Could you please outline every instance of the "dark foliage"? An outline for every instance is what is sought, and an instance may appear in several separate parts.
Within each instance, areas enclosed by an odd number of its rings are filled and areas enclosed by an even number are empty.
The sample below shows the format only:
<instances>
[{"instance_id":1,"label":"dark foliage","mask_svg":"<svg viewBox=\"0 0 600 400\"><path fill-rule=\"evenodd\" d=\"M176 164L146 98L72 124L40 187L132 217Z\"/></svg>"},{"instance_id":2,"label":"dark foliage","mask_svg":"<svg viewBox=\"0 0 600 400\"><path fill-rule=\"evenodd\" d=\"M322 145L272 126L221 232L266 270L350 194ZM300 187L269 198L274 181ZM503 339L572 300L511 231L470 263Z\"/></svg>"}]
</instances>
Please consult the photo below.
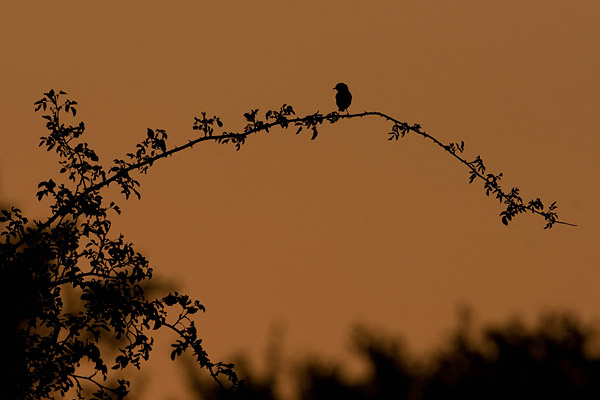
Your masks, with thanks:
<instances>
[{"instance_id":1,"label":"dark foliage","mask_svg":"<svg viewBox=\"0 0 600 400\"><path fill-rule=\"evenodd\" d=\"M371 400L392 399L401 400L458 399L600 399L600 345L596 331L580 322L570 314L553 313L543 317L535 327L529 328L519 321L484 328L477 335L462 326L452 334L448 344L431 358L418 360L408 354L398 340L363 328L358 329L353 336L354 348L365 364L365 374L351 378L340 364L322 361L314 357L297 363L294 369L293 382L296 389L293 398L314 400L329 399ZM239 370L240 376L250 378L243 387L251 399L260 400L284 399L276 391L277 380L269 374L270 379L261 379L259 374L251 370ZM209 382L193 386L198 399L223 399Z\"/></svg>"},{"instance_id":2,"label":"dark foliage","mask_svg":"<svg viewBox=\"0 0 600 400\"><path fill-rule=\"evenodd\" d=\"M1 211L0 269L4 287L0 301L8 309L3 319L2 340L9 350L2 360L5 381L0 387L0 398L15 399L46 399L64 396L73 391L78 398L123 399L129 391L129 382L123 378L111 379L128 367L138 368L149 356L153 345L152 330L167 329L179 334L171 355L173 359L189 349L197 363L208 370L213 378L222 385L224 376L234 390L238 383L232 364L212 363L204 349L191 316L204 308L198 301L176 292L154 299L147 297L142 285L152 278L152 271L147 260L122 235L112 236L109 215L120 214L120 209L113 201L106 205L100 192L114 182L119 185L127 199L132 193L139 197L138 182L129 175L133 171L146 172L158 155L165 154L167 134L162 130L148 130L146 138L138 145L135 153L129 153L127 161L117 159L107 172L99 163L99 156L80 139L86 129L82 122L74 126L62 123L63 113L76 114L76 101L58 99L66 93L50 91L36 103L36 111L43 110L49 135L42 138L40 145L57 153L60 159L61 172L66 178L63 184L50 179L39 184L38 199L50 198L50 216L45 220L28 220L17 207ZM104 343L118 343L117 355L108 355ZM76 299L75 304L66 304L67 298Z\"/></svg>"},{"instance_id":3,"label":"dark foliage","mask_svg":"<svg viewBox=\"0 0 600 400\"><path fill-rule=\"evenodd\" d=\"M424 398L437 398L444 397L468 399L521 399L544 398L579 399L600 399L600 356L594 331L580 323L571 315L553 315L543 317L536 329L532 330L528 329L518 320L499 327L490 327L484 330L480 343L476 343L464 332L458 332L450 349L442 353L437 360L432 373L428 378L424 387Z\"/></svg>"},{"instance_id":4,"label":"dark foliage","mask_svg":"<svg viewBox=\"0 0 600 400\"><path fill-rule=\"evenodd\" d=\"M464 150L464 143L444 145L421 129L420 125L409 125L377 111L343 115L333 112L325 115L318 112L299 118L291 106L285 104L278 110L266 111L263 121L257 109L244 114L247 123L242 132L214 132L224 126L221 118L203 113L194 119L193 128L201 134L182 145L169 148L167 133L161 129L148 129L142 141L123 159L115 159L109 169L103 166L94 150L81 140L85 130L85 123L65 124L63 119L76 117L78 102L63 98L66 93L51 90L35 103L35 111L42 111L49 134L41 138L40 145L48 151L55 151L59 157L61 181L49 179L38 184L37 200L49 202L49 216L42 220L30 220L16 207L0 211L0 271L4 288L0 300L8 308L4 317L2 343L10 343L7 355L2 358L6 381L1 387L1 398L47 399L73 391L80 397L107 398L124 398L129 390L129 381L117 377L120 371L131 367L138 368L149 357L153 344L152 331L159 329L173 330L179 337L173 345L171 359L190 349L198 365L206 368L219 385L237 389L239 384L232 364L212 362L205 351L191 315L205 309L198 301L176 291L161 298L149 298L142 286L152 278L152 271L147 260L121 235L112 235L110 218L121 213L119 205L103 200L103 191L113 184L117 185L127 200L132 194L139 198L139 182L132 177L132 173L146 173L154 163L204 141L230 142L239 150L248 136L277 127L297 127L296 133L309 129L312 139L317 138L319 125L357 117L379 116L393 123L389 138L397 140L409 132L428 138L468 167L471 181L482 179L487 195L492 194L507 206L501 215L505 225L517 214L529 211L544 217L548 228L559 222L554 202L546 211L539 198L524 204L516 188L505 194L498 183L502 175L487 174L481 157L469 162L459 156ZM109 356L101 344L106 341L118 343L117 356ZM77 300L71 308L65 303L67 297Z\"/></svg>"}]
</instances>

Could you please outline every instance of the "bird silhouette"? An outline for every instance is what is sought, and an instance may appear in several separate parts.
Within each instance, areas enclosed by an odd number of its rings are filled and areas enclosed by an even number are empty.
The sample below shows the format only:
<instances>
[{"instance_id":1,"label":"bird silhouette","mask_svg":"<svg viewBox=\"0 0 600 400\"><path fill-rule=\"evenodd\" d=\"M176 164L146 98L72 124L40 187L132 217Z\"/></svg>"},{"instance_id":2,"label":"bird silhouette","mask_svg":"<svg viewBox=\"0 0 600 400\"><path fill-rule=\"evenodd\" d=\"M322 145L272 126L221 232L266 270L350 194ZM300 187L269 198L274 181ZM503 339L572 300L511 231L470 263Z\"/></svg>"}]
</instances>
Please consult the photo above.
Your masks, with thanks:
<instances>
[{"instance_id":1,"label":"bird silhouette","mask_svg":"<svg viewBox=\"0 0 600 400\"><path fill-rule=\"evenodd\" d=\"M349 90L347 85L344 83L338 83L334 88L334 90L337 90L336 99L336 104L340 112L342 112L345 110L348 112L347 110L350 105L352 100L352 96Z\"/></svg>"}]
</instances>

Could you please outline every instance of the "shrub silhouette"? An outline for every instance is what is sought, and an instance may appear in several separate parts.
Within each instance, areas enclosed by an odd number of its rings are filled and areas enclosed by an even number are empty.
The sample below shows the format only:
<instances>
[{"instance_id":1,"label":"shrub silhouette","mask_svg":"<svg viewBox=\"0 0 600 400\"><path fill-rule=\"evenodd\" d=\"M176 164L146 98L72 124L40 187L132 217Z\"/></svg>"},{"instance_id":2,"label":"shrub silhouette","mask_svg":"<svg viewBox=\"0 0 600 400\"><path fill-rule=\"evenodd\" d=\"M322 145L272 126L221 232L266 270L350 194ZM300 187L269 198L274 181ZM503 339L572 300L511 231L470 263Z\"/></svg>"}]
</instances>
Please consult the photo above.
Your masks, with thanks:
<instances>
[{"instance_id":1,"label":"shrub silhouette","mask_svg":"<svg viewBox=\"0 0 600 400\"><path fill-rule=\"evenodd\" d=\"M356 330L352 336L353 347L364 363L366 372L359 376L348 377L341 363L326 362L314 356L294 363L293 372L294 398L316 400L338 398L358 400L393 399L424 400L447 398L455 399L537 399L550 398L573 399L597 399L600 394L600 347L596 330L579 322L572 314L555 312L543 316L535 327L528 327L518 319L495 326L486 326L476 333L461 325L451 334L447 344L433 352L433 356L417 359L406 351L399 340L363 327ZM239 370L240 378L251 377L242 389L248 391L252 399L272 400L285 398L276 394L277 379L262 380L256 370ZM195 381L194 391L198 399L224 399L228 397L219 397L215 386L206 381Z\"/></svg>"},{"instance_id":2,"label":"shrub silhouette","mask_svg":"<svg viewBox=\"0 0 600 400\"><path fill-rule=\"evenodd\" d=\"M124 398L130 390L127 379L118 379L115 385L107 385L118 372L131 367L139 368L153 349L152 331L159 329L174 331L179 337L172 345L172 360L190 349L198 365L206 369L220 386L238 390L239 383L232 364L211 361L204 349L192 316L205 308L200 302L176 291L159 298L149 298L143 287L153 276L149 263L123 236L111 233L111 218L121 213L118 204L103 200L103 191L112 185L118 186L126 199L133 195L139 198L139 182L131 176L135 173L147 173L153 164L205 141L233 144L238 151L249 136L278 127L286 129L293 125L298 133L307 129L315 140L321 124L371 116L380 117L391 123L389 140L398 140L409 132L428 139L467 167L470 181L483 181L485 194L495 196L506 208L501 213L501 222L507 224L518 214L529 212L544 217L547 229L557 223L571 225L558 219L555 202L546 209L539 198L524 203L517 188L504 192L499 183L502 175L488 174L480 156L469 162L462 157L464 142L444 144L427 133L417 124L411 125L379 112L311 114L297 118L292 107L285 104L278 110L267 110L263 120L256 109L244 114L247 124L241 132L218 132L224 125L220 118L203 113L194 119L192 128L198 135L184 144L169 148L165 129L148 129L142 141L122 159L115 159L110 167L103 167L95 151L82 140L85 130L83 121L71 126L63 122L66 117L75 118L78 102L64 98L66 92L50 90L35 104L35 111L42 111L49 134L41 138L40 146L58 154L62 181L49 179L38 184L37 200L50 200L49 215L46 219L30 221L18 208L0 210L0 268L5 288L0 299L4 305L12 305L4 317L3 341L12 349L2 362L5 371L9 371L5 384L1 385L2 398L25 398L46 399L76 391L77 396L99 398ZM102 346L105 341L119 343L116 357L109 356ZM69 292L79 303L79 308L70 310L65 307L65 297Z\"/></svg>"},{"instance_id":3,"label":"shrub silhouette","mask_svg":"<svg viewBox=\"0 0 600 400\"><path fill-rule=\"evenodd\" d=\"M468 399L483 398L492 399L521 398L553 398L590 399L600 397L600 383L597 378L600 374L600 356L592 353L590 347L594 344L595 334L587 327L582 326L573 315L562 315L552 314L543 317L536 329L528 329L518 320L499 327L491 327L484 330L480 344L476 344L463 332L458 333L450 349L440 356L424 390L425 398L437 398L444 396Z\"/></svg>"}]
</instances>

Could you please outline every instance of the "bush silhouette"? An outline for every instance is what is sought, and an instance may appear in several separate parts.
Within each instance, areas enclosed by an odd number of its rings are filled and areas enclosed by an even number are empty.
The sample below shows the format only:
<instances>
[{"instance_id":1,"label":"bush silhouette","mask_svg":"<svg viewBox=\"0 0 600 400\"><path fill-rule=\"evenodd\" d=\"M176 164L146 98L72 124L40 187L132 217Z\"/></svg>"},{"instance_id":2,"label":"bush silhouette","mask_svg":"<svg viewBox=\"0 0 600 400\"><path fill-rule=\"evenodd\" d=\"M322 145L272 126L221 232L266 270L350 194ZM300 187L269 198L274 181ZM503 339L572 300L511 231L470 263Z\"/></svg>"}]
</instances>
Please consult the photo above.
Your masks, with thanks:
<instances>
[{"instance_id":1,"label":"bush silhouette","mask_svg":"<svg viewBox=\"0 0 600 400\"><path fill-rule=\"evenodd\" d=\"M132 175L136 173L146 174L154 164L205 141L233 144L238 151L249 136L274 129L294 127L297 134L304 130L311 132L311 140L316 140L321 124L371 116L382 118L392 124L388 139L397 141L407 133L416 134L428 139L467 167L470 182L482 181L486 195L496 197L505 207L500 220L507 225L516 215L527 212L544 217L547 229L558 223L572 225L558 219L555 202L545 208L540 198L524 202L517 187L505 192L499 184L502 174L488 174L480 156L469 162L460 155L464 152L464 142L444 144L424 131L418 124L411 125L379 112L311 114L297 118L292 107L285 104L278 110L268 110L262 119L256 108L244 114L247 123L241 132L220 131L224 125L220 118L203 113L194 119L192 127L197 135L180 146L169 147L166 130L148 128L143 140L122 159L115 159L110 167L103 166L98 155L82 138L85 132L85 123L65 124L64 119L76 117L78 103L64 97L66 92L50 90L35 104L35 111L42 111L49 133L41 138L40 145L48 151L55 151L59 158L61 179L42 181L38 186L37 199L50 202L48 218L30 221L17 207L0 210L0 269L6 287L2 294L2 305L12 305L4 317L3 339L11 349L2 362L5 371L10 371L1 387L3 398L25 398L48 399L75 391L77 396L99 398L124 398L129 391L129 382L118 374L123 370L140 367L149 356L154 344L152 332L159 329L174 331L179 338L172 345L172 360L189 350L199 366L205 368L220 387L237 391L239 384L232 363L212 362L203 347L192 315L205 309L200 302L176 291L159 298L151 298L143 288L152 277L152 270L147 259L124 237L111 231L111 219L121 212L118 204L104 201L103 194L109 186L118 186L126 199L133 195L140 198L139 183ZM377 364L381 387L390 385L385 375L395 373L396 364L385 365L382 358ZM106 352L103 343L117 343L116 357ZM64 304L67 294L76 300L78 307L70 309ZM372 357L387 355L371 345ZM369 391L384 390L377 386Z\"/></svg>"},{"instance_id":2,"label":"bush silhouette","mask_svg":"<svg viewBox=\"0 0 600 400\"><path fill-rule=\"evenodd\" d=\"M294 363L292 379L295 390L293 398L316 400L338 398L358 400L394 399L425 400L446 398L467 399L597 399L600 394L600 346L596 330L579 322L572 314L555 312L543 316L536 326L528 327L518 319L494 326L483 327L480 332L472 332L462 324L451 334L447 344L433 352L431 357L414 358L404 349L400 340L363 327L356 329L352 337L353 348L366 367L363 375L349 377L340 363L326 362L314 356ZM267 400L286 398L276 395L277 379L261 379L258 372L247 369L239 369L240 379L249 378L242 391L248 391L249 398ZM199 399L224 399L228 397L218 397L220 391L210 382L197 380L193 390Z\"/></svg>"},{"instance_id":3,"label":"bush silhouette","mask_svg":"<svg viewBox=\"0 0 600 400\"><path fill-rule=\"evenodd\" d=\"M476 344L462 332L458 333L451 348L438 358L435 369L425 384L424 398L437 398L444 396L468 399L483 398L494 399L517 398L555 398L586 399L597 398L600 394L600 383L597 378L600 373L600 356L592 353L590 347L594 344L595 334L589 328L582 326L573 315L562 315L552 314L543 317L535 329L528 329L518 320L499 327L491 327L484 330L480 343Z\"/></svg>"}]
</instances>

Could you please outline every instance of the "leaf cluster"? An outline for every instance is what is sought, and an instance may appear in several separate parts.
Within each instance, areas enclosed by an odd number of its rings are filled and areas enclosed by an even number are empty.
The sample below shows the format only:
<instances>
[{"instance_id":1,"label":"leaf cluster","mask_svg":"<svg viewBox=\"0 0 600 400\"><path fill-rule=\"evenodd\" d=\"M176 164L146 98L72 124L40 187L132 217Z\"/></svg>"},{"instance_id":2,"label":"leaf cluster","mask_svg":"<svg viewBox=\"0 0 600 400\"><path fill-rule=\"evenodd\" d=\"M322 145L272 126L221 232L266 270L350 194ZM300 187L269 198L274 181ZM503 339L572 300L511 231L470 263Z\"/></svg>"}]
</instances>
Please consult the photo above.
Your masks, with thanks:
<instances>
[{"instance_id":1,"label":"leaf cluster","mask_svg":"<svg viewBox=\"0 0 600 400\"><path fill-rule=\"evenodd\" d=\"M190 347L201 367L206 368L215 379L226 377L234 390L239 385L232 364L212 363L203 348L191 315L205 308L197 301L174 292L160 299L148 298L143 287L153 276L147 259L122 235L112 235L110 217L120 214L120 207L112 201L106 204L100 192L114 182L119 185L127 198L133 193L139 197L138 184L130 175L130 171L145 173L155 160L166 154L166 131L148 129L146 137L136 147L136 151L127 154L127 161L118 160L106 171L95 152L86 143L79 141L85 130L83 122L74 126L63 123L62 112L76 116L76 101L60 99L67 93L50 91L34 104L36 111L42 111L49 134L41 138L40 146L57 153L61 167L62 182L49 179L38 184L37 200L50 200L50 216L45 220L28 220L18 207L0 211L0 265L3 282L11 282L12 291L3 293L2 304L15 303L7 318L7 336L14 351L3 361L11 366L11 384L4 386L3 398L48 399L74 392L78 398L123 399L129 391L129 382L124 379L112 379L114 373L132 366L137 369L149 358L154 344L153 330L167 329L178 333L177 345L182 351ZM106 347L107 343L117 344L117 355L112 357Z\"/></svg>"}]
</instances>

